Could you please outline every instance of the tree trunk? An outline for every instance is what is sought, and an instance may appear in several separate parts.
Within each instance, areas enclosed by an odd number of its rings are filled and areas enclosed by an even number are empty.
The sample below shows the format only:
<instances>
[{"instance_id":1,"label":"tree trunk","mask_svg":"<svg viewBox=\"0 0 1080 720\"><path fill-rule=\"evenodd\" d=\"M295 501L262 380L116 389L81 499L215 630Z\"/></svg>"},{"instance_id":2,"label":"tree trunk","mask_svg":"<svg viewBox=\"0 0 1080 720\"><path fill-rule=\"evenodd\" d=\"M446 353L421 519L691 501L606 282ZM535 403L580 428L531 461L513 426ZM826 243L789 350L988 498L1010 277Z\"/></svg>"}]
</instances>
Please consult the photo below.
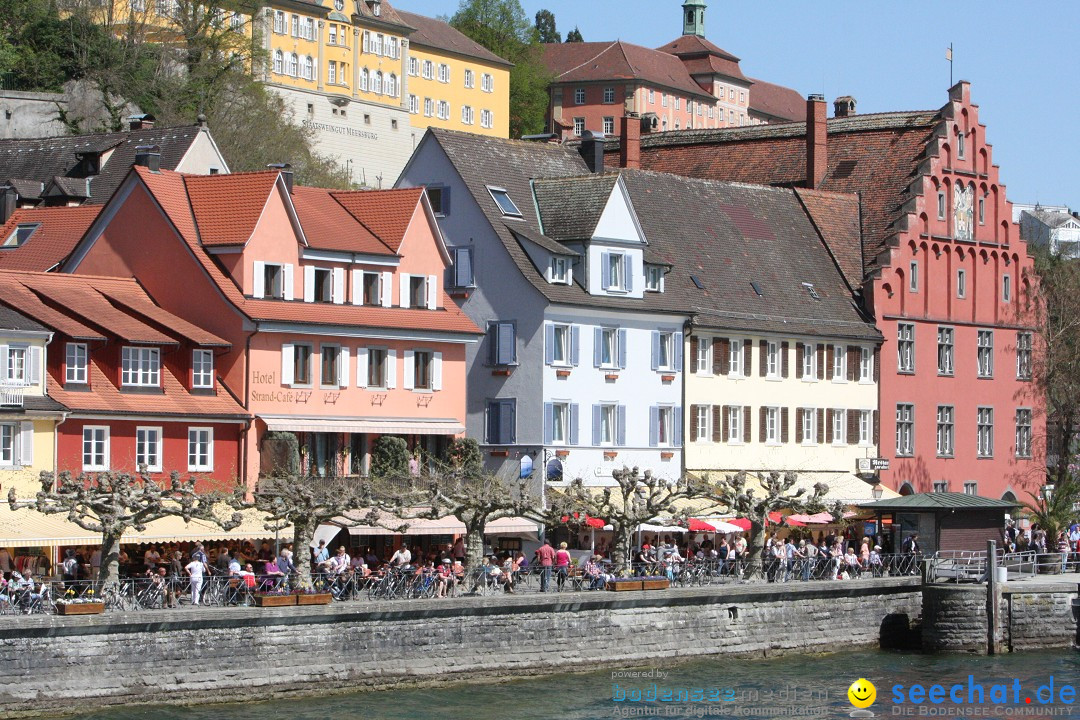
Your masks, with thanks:
<instances>
[{"instance_id":1,"label":"tree trunk","mask_svg":"<svg viewBox=\"0 0 1080 720\"><path fill-rule=\"evenodd\" d=\"M478 569L482 566L484 554L484 530L486 526L486 518L472 518L466 519L458 518L463 520L466 526L466 535L465 539L466 551L467 576L470 580L469 592L474 592L479 581Z\"/></svg>"},{"instance_id":2,"label":"tree trunk","mask_svg":"<svg viewBox=\"0 0 1080 720\"><path fill-rule=\"evenodd\" d=\"M615 542L612 548L612 558L615 569L615 574L620 577L627 577L633 574L632 570L634 525L613 522L614 538Z\"/></svg>"},{"instance_id":3,"label":"tree trunk","mask_svg":"<svg viewBox=\"0 0 1080 720\"><path fill-rule=\"evenodd\" d=\"M305 520L294 522L293 547L293 561L296 569L297 579L301 582L311 582L311 544L315 530L319 524Z\"/></svg>"},{"instance_id":4,"label":"tree trunk","mask_svg":"<svg viewBox=\"0 0 1080 720\"><path fill-rule=\"evenodd\" d=\"M759 580L763 578L763 571L765 560L765 523L763 518L750 518L751 524L750 535L745 562L743 577L747 579Z\"/></svg>"},{"instance_id":5,"label":"tree trunk","mask_svg":"<svg viewBox=\"0 0 1080 720\"><path fill-rule=\"evenodd\" d=\"M99 590L107 586L116 586L119 581L119 555L122 532L104 532L102 536L101 549L101 562L97 579Z\"/></svg>"}]
</instances>

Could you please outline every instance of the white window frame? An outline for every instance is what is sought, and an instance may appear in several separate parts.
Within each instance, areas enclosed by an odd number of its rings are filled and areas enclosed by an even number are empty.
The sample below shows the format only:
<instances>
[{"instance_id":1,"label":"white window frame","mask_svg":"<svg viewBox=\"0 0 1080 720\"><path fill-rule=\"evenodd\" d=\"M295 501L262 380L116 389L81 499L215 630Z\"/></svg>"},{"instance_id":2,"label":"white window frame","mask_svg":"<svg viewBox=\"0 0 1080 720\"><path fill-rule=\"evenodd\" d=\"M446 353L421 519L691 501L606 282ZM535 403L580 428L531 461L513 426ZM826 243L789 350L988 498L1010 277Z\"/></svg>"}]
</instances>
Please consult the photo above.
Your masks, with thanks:
<instances>
[{"instance_id":1,"label":"white window frame","mask_svg":"<svg viewBox=\"0 0 1080 720\"><path fill-rule=\"evenodd\" d=\"M910 374L915 372L915 325L912 323L897 323L897 369L898 373Z\"/></svg>"},{"instance_id":2,"label":"white window frame","mask_svg":"<svg viewBox=\"0 0 1080 720\"><path fill-rule=\"evenodd\" d=\"M729 341L729 360L728 377L737 378L743 377L747 375L744 361L744 346L745 340L738 338L731 338Z\"/></svg>"},{"instance_id":3,"label":"white window frame","mask_svg":"<svg viewBox=\"0 0 1080 720\"><path fill-rule=\"evenodd\" d=\"M657 407L657 441L658 447L670 447L675 445L675 429L674 424L675 410L674 406L668 405L662 405Z\"/></svg>"},{"instance_id":4,"label":"white window frame","mask_svg":"<svg viewBox=\"0 0 1080 720\"><path fill-rule=\"evenodd\" d=\"M212 427L188 427L188 443L187 452L189 472L212 472L214 468L214 432ZM205 453L201 452L200 445L205 442Z\"/></svg>"},{"instance_id":5,"label":"white window frame","mask_svg":"<svg viewBox=\"0 0 1080 720\"><path fill-rule=\"evenodd\" d=\"M569 258L561 256L552 256L550 263L550 282L553 284L571 284L571 276L569 266Z\"/></svg>"},{"instance_id":6,"label":"white window frame","mask_svg":"<svg viewBox=\"0 0 1080 720\"><path fill-rule=\"evenodd\" d=\"M744 444L743 436L744 412L743 406L728 406L727 410L728 432L725 441L730 445L740 445Z\"/></svg>"},{"instance_id":7,"label":"white window frame","mask_svg":"<svg viewBox=\"0 0 1080 720\"><path fill-rule=\"evenodd\" d=\"M701 337L698 341L697 346L697 355L695 359L695 371L697 375L708 376L712 376L712 355L714 343L713 339Z\"/></svg>"},{"instance_id":8,"label":"white window frame","mask_svg":"<svg viewBox=\"0 0 1080 720\"><path fill-rule=\"evenodd\" d=\"M0 422L0 467L9 468L15 468L17 459L15 450L16 445L21 429L20 424L11 422Z\"/></svg>"},{"instance_id":9,"label":"white window frame","mask_svg":"<svg viewBox=\"0 0 1080 720\"><path fill-rule=\"evenodd\" d=\"M475 111L471 106L463 105L462 108L462 123L468 125L474 124L475 118Z\"/></svg>"},{"instance_id":10,"label":"white window frame","mask_svg":"<svg viewBox=\"0 0 1080 720\"><path fill-rule=\"evenodd\" d=\"M873 371L874 353L872 348L864 346L860 348L860 356L859 383L873 383Z\"/></svg>"},{"instance_id":11,"label":"white window frame","mask_svg":"<svg viewBox=\"0 0 1080 720\"><path fill-rule=\"evenodd\" d=\"M1032 458L1032 433L1033 429L1032 422L1033 414L1031 408L1017 408L1015 415L1015 441L1014 453L1016 458Z\"/></svg>"},{"instance_id":12,"label":"white window frame","mask_svg":"<svg viewBox=\"0 0 1080 720\"><path fill-rule=\"evenodd\" d=\"M163 431L162 427L137 426L135 441L136 446L135 461L135 468L141 472L144 463L148 472L162 472L162 449ZM149 450L148 445L152 442L154 450L152 456L147 457ZM146 461L151 459L153 462Z\"/></svg>"},{"instance_id":13,"label":"white window frame","mask_svg":"<svg viewBox=\"0 0 1080 720\"><path fill-rule=\"evenodd\" d=\"M90 425L84 425L82 432L82 470L90 472L108 471L110 464L110 430L108 426ZM88 438L88 432L96 436L90 438L89 442L95 444L100 443L100 457L96 448L92 446L89 456L91 462L87 462L88 456L87 448ZM96 437L98 433L102 434L100 440Z\"/></svg>"},{"instance_id":14,"label":"white window frame","mask_svg":"<svg viewBox=\"0 0 1080 720\"><path fill-rule=\"evenodd\" d=\"M992 379L994 376L994 330L977 330L977 377L985 379Z\"/></svg>"},{"instance_id":15,"label":"white window frame","mask_svg":"<svg viewBox=\"0 0 1080 720\"><path fill-rule=\"evenodd\" d=\"M553 445L565 446L570 444L570 407L571 403L564 401L556 401L552 402L551 429L551 440ZM561 435L556 433L556 429L561 429Z\"/></svg>"},{"instance_id":16,"label":"white window frame","mask_svg":"<svg viewBox=\"0 0 1080 720\"><path fill-rule=\"evenodd\" d=\"M552 365L560 367L571 367L571 342L572 328L570 324L566 323L552 323L553 330L552 333L553 344L552 357ZM562 354L561 360L557 355Z\"/></svg>"},{"instance_id":17,"label":"white window frame","mask_svg":"<svg viewBox=\"0 0 1080 720\"><path fill-rule=\"evenodd\" d=\"M450 106L449 102L440 100L437 106L437 118L444 120L448 120L450 113Z\"/></svg>"},{"instance_id":18,"label":"white window frame","mask_svg":"<svg viewBox=\"0 0 1080 720\"><path fill-rule=\"evenodd\" d=\"M955 449L955 406L947 405L938 405L937 410L936 441L936 456L945 458L954 457Z\"/></svg>"},{"instance_id":19,"label":"white window frame","mask_svg":"<svg viewBox=\"0 0 1080 720\"><path fill-rule=\"evenodd\" d=\"M911 403L896 403L896 457L912 457L914 453L915 429L915 406Z\"/></svg>"},{"instance_id":20,"label":"white window frame","mask_svg":"<svg viewBox=\"0 0 1080 720\"><path fill-rule=\"evenodd\" d=\"M957 298L962 299L966 299L966 270L963 268L958 268L957 271L956 286Z\"/></svg>"},{"instance_id":21,"label":"white window frame","mask_svg":"<svg viewBox=\"0 0 1080 720\"><path fill-rule=\"evenodd\" d=\"M648 265L645 271L645 290L651 292L663 292L664 276L663 270L660 266L654 265Z\"/></svg>"},{"instance_id":22,"label":"white window frame","mask_svg":"<svg viewBox=\"0 0 1080 720\"><path fill-rule=\"evenodd\" d=\"M802 410L802 425L799 429L802 436L800 445L809 446L817 445L817 408L805 407Z\"/></svg>"},{"instance_id":23,"label":"white window frame","mask_svg":"<svg viewBox=\"0 0 1080 720\"><path fill-rule=\"evenodd\" d=\"M438 81L445 84L450 82L450 69L449 65L444 63L440 63L438 67Z\"/></svg>"},{"instance_id":24,"label":"white window frame","mask_svg":"<svg viewBox=\"0 0 1080 720\"><path fill-rule=\"evenodd\" d=\"M494 89L494 76L488 73L483 73L481 79L481 88L483 92L491 93Z\"/></svg>"},{"instance_id":25,"label":"white window frame","mask_svg":"<svg viewBox=\"0 0 1080 720\"><path fill-rule=\"evenodd\" d=\"M765 407L765 444L774 446L781 444L781 430L780 426L781 418L781 411L779 407Z\"/></svg>"},{"instance_id":26,"label":"white window frame","mask_svg":"<svg viewBox=\"0 0 1080 720\"><path fill-rule=\"evenodd\" d=\"M615 132L615 120L613 116L604 116L602 122L603 128L602 126L603 133L607 136L612 136Z\"/></svg>"},{"instance_id":27,"label":"white window frame","mask_svg":"<svg viewBox=\"0 0 1080 720\"><path fill-rule=\"evenodd\" d=\"M773 340L766 341L766 379L776 380L781 378L782 362L780 355L780 342Z\"/></svg>"},{"instance_id":28,"label":"white window frame","mask_svg":"<svg viewBox=\"0 0 1080 720\"><path fill-rule=\"evenodd\" d=\"M341 386L341 382L343 374L342 369L343 356L344 351L341 345L333 343L320 343L319 360L320 362L319 373L320 378L319 383L320 388L329 389L335 389ZM333 364L331 382L327 382L326 373L326 361L327 351L336 352Z\"/></svg>"},{"instance_id":29,"label":"white window frame","mask_svg":"<svg viewBox=\"0 0 1080 720\"><path fill-rule=\"evenodd\" d=\"M932 492L949 492L949 484L947 480L943 480L941 481L934 481L932 484Z\"/></svg>"},{"instance_id":30,"label":"white window frame","mask_svg":"<svg viewBox=\"0 0 1080 720\"><path fill-rule=\"evenodd\" d=\"M1022 380L1030 380L1032 377L1032 359L1033 333L1022 331L1017 333L1017 347L1016 378Z\"/></svg>"},{"instance_id":31,"label":"white window frame","mask_svg":"<svg viewBox=\"0 0 1080 720\"><path fill-rule=\"evenodd\" d=\"M618 437L618 405L615 403L605 403L599 403L600 411L600 446L616 446ZM605 438L605 428L608 432Z\"/></svg>"},{"instance_id":32,"label":"white window frame","mask_svg":"<svg viewBox=\"0 0 1080 720\"><path fill-rule=\"evenodd\" d=\"M390 363L396 361L396 357L392 356L388 348L384 346L371 346L357 358L364 357L366 361L366 369L364 369L364 384L369 389L389 389ZM372 361L373 353L379 353L382 359L381 370L376 378L375 371L380 366ZM358 358L358 363L362 362Z\"/></svg>"},{"instance_id":33,"label":"white window frame","mask_svg":"<svg viewBox=\"0 0 1080 720\"><path fill-rule=\"evenodd\" d=\"M19 386L28 385L30 380L29 376L30 372L29 364L31 351L28 345L6 345L6 352L0 359L3 365L0 380L5 384Z\"/></svg>"},{"instance_id":34,"label":"white window frame","mask_svg":"<svg viewBox=\"0 0 1080 720\"><path fill-rule=\"evenodd\" d=\"M429 80L433 79L434 73L434 65L433 61L429 60L424 60L423 65L423 69L422 74L423 78Z\"/></svg>"},{"instance_id":35,"label":"white window frame","mask_svg":"<svg viewBox=\"0 0 1080 720\"><path fill-rule=\"evenodd\" d=\"M697 417L694 418L697 428L697 442L711 442L712 437L711 428L712 406L708 405L699 405L697 408Z\"/></svg>"},{"instance_id":36,"label":"white window frame","mask_svg":"<svg viewBox=\"0 0 1080 720\"><path fill-rule=\"evenodd\" d=\"M873 410L868 410L864 409L859 411L859 445L863 447L869 447L873 445Z\"/></svg>"},{"instance_id":37,"label":"white window frame","mask_svg":"<svg viewBox=\"0 0 1080 720\"><path fill-rule=\"evenodd\" d=\"M620 329L617 327L600 327L600 337L601 347L599 355L601 369L619 369L619 364L620 352L619 343ZM604 355L605 350L609 351L610 355L609 359L605 360Z\"/></svg>"},{"instance_id":38,"label":"white window frame","mask_svg":"<svg viewBox=\"0 0 1080 720\"><path fill-rule=\"evenodd\" d=\"M582 86L574 89L574 105L581 105L585 104L585 90Z\"/></svg>"},{"instance_id":39,"label":"white window frame","mask_svg":"<svg viewBox=\"0 0 1080 720\"><path fill-rule=\"evenodd\" d=\"M473 70L467 68L464 72L464 87L470 89L475 88L475 74Z\"/></svg>"},{"instance_id":40,"label":"white window frame","mask_svg":"<svg viewBox=\"0 0 1080 720\"><path fill-rule=\"evenodd\" d=\"M847 383L847 347L843 345L833 345L833 382L842 383Z\"/></svg>"},{"instance_id":41,"label":"white window frame","mask_svg":"<svg viewBox=\"0 0 1080 720\"><path fill-rule=\"evenodd\" d=\"M847 444L847 437L846 433L847 429L847 414L845 410L841 409L834 409L832 414L831 443L834 446L842 446Z\"/></svg>"},{"instance_id":42,"label":"white window frame","mask_svg":"<svg viewBox=\"0 0 1080 720\"><path fill-rule=\"evenodd\" d=\"M160 360L160 351L157 347L125 346L122 348L121 371L121 383L123 387L160 387L161 383Z\"/></svg>"},{"instance_id":43,"label":"white window frame","mask_svg":"<svg viewBox=\"0 0 1080 720\"><path fill-rule=\"evenodd\" d=\"M976 442L977 458L993 458L994 442L994 411L993 407L981 406L977 408L977 425Z\"/></svg>"},{"instance_id":44,"label":"white window frame","mask_svg":"<svg viewBox=\"0 0 1080 720\"><path fill-rule=\"evenodd\" d=\"M953 327L947 326L939 326L937 332L937 371L939 376L955 376L955 332Z\"/></svg>"},{"instance_id":45,"label":"white window frame","mask_svg":"<svg viewBox=\"0 0 1080 720\"><path fill-rule=\"evenodd\" d=\"M671 372L680 370L674 366L675 355L675 333L668 331L658 331L658 370Z\"/></svg>"},{"instance_id":46,"label":"white window frame","mask_svg":"<svg viewBox=\"0 0 1080 720\"><path fill-rule=\"evenodd\" d=\"M88 352L88 347L86 343L68 342L65 348L65 384L88 384L88 367L89 363Z\"/></svg>"},{"instance_id":47,"label":"white window frame","mask_svg":"<svg viewBox=\"0 0 1080 720\"><path fill-rule=\"evenodd\" d=\"M603 88L602 104L615 104L615 90L614 86L607 86Z\"/></svg>"},{"instance_id":48,"label":"white window frame","mask_svg":"<svg viewBox=\"0 0 1080 720\"><path fill-rule=\"evenodd\" d=\"M586 127L586 122L584 117L574 117L573 120L574 127L573 132L576 137L580 137L584 134Z\"/></svg>"},{"instance_id":49,"label":"white window frame","mask_svg":"<svg viewBox=\"0 0 1080 720\"><path fill-rule=\"evenodd\" d=\"M214 386L213 378L214 368L214 355L212 350L196 349L192 351L192 389L212 389Z\"/></svg>"},{"instance_id":50,"label":"white window frame","mask_svg":"<svg viewBox=\"0 0 1080 720\"><path fill-rule=\"evenodd\" d=\"M488 129L493 128L494 119L494 115L493 111L487 109L481 110L480 119L481 127Z\"/></svg>"},{"instance_id":51,"label":"white window frame","mask_svg":"<svg viewBox=\"0 0 1080 720\"><path fill-rule=\"evenodd\" d=\"M625 269L625 253L611 252L607 254L608 262L607 266L602 268L602 272L607 276L607 290L624 291L626 286Z\"/></svg>"},{"instance_id":52,"label":"white window frame","mask_svg":"<svg viewBox=\"0 0 1080 720\"><path fill-rule=\"evenodd\" d=\"M803 349L802 368L803 380L809 382L817 381L817 357L816 344L803 342L802 345Z\"/></svg>"}]
</instances>

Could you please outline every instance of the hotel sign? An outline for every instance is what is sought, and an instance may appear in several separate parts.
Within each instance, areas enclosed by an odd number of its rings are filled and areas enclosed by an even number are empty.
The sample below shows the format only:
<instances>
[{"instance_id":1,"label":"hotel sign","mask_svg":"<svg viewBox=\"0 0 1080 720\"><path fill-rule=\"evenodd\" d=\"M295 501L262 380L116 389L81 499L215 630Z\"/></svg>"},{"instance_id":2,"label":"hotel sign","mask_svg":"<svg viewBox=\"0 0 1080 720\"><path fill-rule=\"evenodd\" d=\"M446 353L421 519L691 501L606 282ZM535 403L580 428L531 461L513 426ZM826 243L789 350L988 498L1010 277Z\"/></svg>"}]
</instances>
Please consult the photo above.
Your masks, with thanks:
<instances>
[{"instance_id":1,"label":"hotel sign","mask_svg":"<svg viewBox=\"0 0 1080 720\"><path fill-rule=\"evenodd\" d=\"M883 470L888 470L890 466L890 461L886 458L857 458L857 473L864 474L868 474Z\"/></svg>"}]
</instances>

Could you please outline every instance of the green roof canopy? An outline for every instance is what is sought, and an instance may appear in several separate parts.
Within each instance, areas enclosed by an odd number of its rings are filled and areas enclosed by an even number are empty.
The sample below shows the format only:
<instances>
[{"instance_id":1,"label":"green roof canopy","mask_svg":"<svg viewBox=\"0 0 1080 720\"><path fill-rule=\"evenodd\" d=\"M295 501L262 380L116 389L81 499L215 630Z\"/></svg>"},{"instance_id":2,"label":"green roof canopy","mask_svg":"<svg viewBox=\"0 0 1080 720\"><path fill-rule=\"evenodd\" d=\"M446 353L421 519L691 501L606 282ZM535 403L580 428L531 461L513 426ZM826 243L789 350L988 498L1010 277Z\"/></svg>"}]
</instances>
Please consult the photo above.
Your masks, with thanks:
<instances>
[{"instance_id":1,"label":"green roof canopy","mask_svg":"<svg viewBox=\"0 0 1080 720\"><path fill-rule=\"evenodd\" d=\"M954 492L932 492L915 494L865 503L858 505L859 509L890 512L894 511L905 512L936 511L974 509L996 509L1007 510L1020 506L1020 502L1013 502Z\"/></svg>"}]
</instances>

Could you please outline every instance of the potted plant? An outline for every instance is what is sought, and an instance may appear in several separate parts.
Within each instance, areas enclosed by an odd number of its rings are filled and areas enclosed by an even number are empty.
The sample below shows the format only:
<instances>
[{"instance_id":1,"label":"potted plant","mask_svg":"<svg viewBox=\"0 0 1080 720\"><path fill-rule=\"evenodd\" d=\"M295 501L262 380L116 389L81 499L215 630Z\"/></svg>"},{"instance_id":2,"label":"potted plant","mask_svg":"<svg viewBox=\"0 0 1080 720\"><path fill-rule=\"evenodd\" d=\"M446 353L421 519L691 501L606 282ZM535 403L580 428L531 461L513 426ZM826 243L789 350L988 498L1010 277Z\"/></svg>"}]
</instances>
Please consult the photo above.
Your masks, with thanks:
<instances>
[{"instance_id":1,"label":"potted plant","mask_svg":"<svg viewBox=\"0 0 1080 720\"><path fill-rule=\"evenodd\" d=\"M260 593L257 593L254 597L256 606L261 607L279 607L297 605L296 596L290 593L287 588L283 586Z\"/></svg>"},{"instance_id":2,"label":"potted plant","mask_svg":"<svg viewBox=\"0 0 1080 720\"><path fill-rule=\"evenodd\" d=\"M642 586L642 590L657 590L668 589L670 585L668 578L663 576L646 576L641 578Z\"/></svg>"},{"instance_id":3,"label":"potted plant","mask_svg":"<svg viewBox=\"0 0 1080 720\"><path fill-rule=\"evenodd\" d=\"M93 589L88 589L85 597L77 597L74 589L68 589L63 597L58 599L55 604L58 615L79 615L100 614L104 612L104 603L95 599Z\"/></svg>"},{"instance_id":4,"label":"potted plant","mask_svg":"<svg viewBox=\"0 0 1080 720\"><path fill-rule=\"evenodd\" d=\"M329 592L319 592L309 584L305 583L299 587L294 592L297 605L327 605L331 602L332 596Z\"/></svg>"},{"instance_id":5,"label":"potted plant","mask_svg":"<svg viewBox=\"0 0 1080 720\"><path fill-rule=\"evenodd\" d=\"M608 581L606 587L607 590L616 592L639 591L642 589L642 578L632 577L630 578L614 578Z\"/></svg>"}]
</instances>

